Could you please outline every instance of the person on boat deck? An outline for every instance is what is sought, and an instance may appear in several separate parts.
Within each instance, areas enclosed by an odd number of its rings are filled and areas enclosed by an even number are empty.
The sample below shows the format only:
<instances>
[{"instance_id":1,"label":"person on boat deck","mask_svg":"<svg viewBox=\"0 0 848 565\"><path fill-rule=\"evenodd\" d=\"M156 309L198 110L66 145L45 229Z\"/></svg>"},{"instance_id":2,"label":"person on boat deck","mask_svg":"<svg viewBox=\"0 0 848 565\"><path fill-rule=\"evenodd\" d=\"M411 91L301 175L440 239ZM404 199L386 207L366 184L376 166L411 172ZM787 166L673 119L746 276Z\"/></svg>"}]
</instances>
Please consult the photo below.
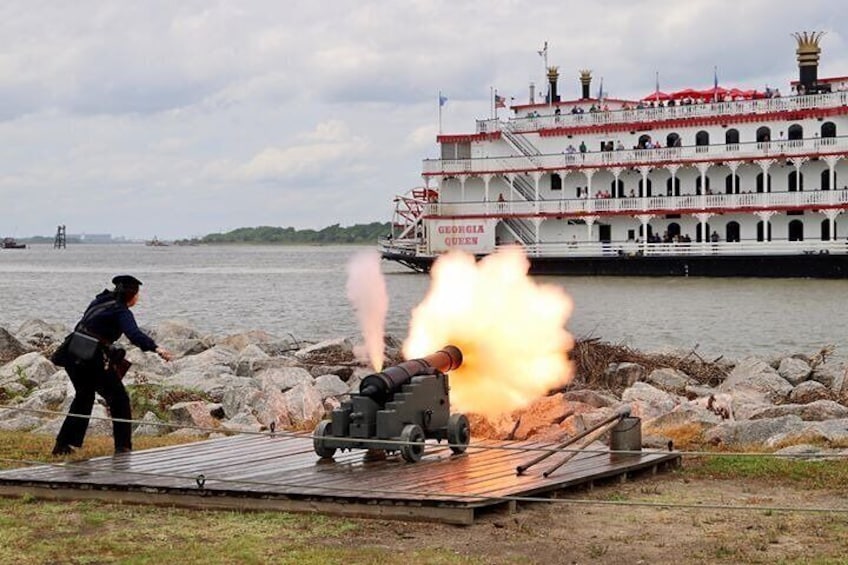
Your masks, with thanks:
<instances>
[{"instance_id":1,"label":"person on boat deck","mask_svg":"<svg viewBox=\"0 0 848 565\"><path fill-rule=\"evenodd\" d=\"M720 237L717 231L714 230L711 235L710 237L710 241L715 243L719 241Z\"/></svg>"},{"instance_id":2,"label":"person on boat deck","mask_svg":"<svg viewBox=\"0 0 848 565\"><path fill-rule=\"evenodd\" d=\"M132 416L129 396L122 382L122 374L118 374L119 363L123 361L123 349L112 346L123 335L143 351L155 351L165 362L172 359L171 352L157 345L155 341L139 329L130 308L137 303L141 281L131 275L121 275L113 278L114 290L103 290L90 304L75 329L97 338L99 343L93 357L88 360L79 359L67 350L66 344L62 345L53 358L56 363L64 366L75 390L75 396L56 439L52 455L67 455L82 446L87 429L95 398L95 393L100 394L106 401L111 417L120 420L130 420ZM116 453L132 451L131 426L129 422L113 421L113 438Z\"/></svg>"},{"instance_id":3,"label":"person on boat deck","mask_svg":"<svg viewBox=\"0 0 848 565\"><path fill-rule=\"evenodd\" d=\"M585 141L581 141L579 148L580 153L586 153L587 151L587 147Z\"/></svg>"}]
</instances>

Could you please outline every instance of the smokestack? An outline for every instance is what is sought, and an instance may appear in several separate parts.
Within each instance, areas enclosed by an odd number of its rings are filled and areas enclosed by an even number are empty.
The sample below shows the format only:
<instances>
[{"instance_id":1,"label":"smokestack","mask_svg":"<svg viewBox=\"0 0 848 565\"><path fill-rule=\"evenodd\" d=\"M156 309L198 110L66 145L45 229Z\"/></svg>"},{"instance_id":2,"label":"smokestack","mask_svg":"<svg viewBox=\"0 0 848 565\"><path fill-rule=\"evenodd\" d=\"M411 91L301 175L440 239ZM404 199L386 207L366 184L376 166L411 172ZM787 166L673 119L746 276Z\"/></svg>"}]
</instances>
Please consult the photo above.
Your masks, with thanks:
<instances>
[{"instance_id":1,"label":"smokestack","mask_svg":"<svg viewBox=\"0 0 848 565\"><path fill-rule=\"evenodd\" d=\"M560 97L557 93L558 67L554 66L548 67L547 75L549 83L549 94L551 103L560 102Z\"/></svg>"},{"instance_id":2,"label":"smokestack","mask_svg":"<svg viewBox=\"0 0 848 565\"><path fill-rule=\"evenodd\" d=\"M792 34L795 38L797 42L796 56L799 68L799 82L807 93L816 91L817 75L820 51L819 43L825 32L801 32Z\"/></svg>"},{"instance_id":3,"label":"smokestack","mask_svg":"<svg viewBox=\"0 0 848 565\"><path fill-rule=\"evenodd\" d=\"M580 70L580 80L582 87L582 99L589 99L590 97L591 74L591 70Z\"/></svg>"},{"instance_id":4,"label":"smokestack","mask_svg":"<svg viewBox=\"0 0 848 565\"><path fill-rule=\"evenodd\" d=\"M531 104L535 104L535 87L534 83L531 82L529 86L529 103Z\"/></svg>"}]
</instances>

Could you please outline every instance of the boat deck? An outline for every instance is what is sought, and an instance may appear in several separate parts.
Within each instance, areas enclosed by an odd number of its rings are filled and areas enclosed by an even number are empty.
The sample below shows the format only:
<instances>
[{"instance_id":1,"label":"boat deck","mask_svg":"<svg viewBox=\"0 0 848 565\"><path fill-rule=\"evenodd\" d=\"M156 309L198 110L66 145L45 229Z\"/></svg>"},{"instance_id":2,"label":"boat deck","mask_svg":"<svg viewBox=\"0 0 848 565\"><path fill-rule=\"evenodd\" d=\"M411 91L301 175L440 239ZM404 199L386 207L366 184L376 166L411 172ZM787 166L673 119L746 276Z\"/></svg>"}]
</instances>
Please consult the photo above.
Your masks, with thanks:
<instances>
[{"instance_id":1,"label":"boat deck","mask_svg":"<svg viewBox=\"0 0 848 565\"><path fill-rule=\"evenodd\" d=\"M481 510L515 506L515 498L544 496L560 490L641 471L653 471L680 463L680 454L673 452L645 451L639 454L612 457L608 452L582 452L546 479L541 474L563 456L556 454L517 477L515 469L539 453L524 450L551 445L528 442L483 441L471 444L465 454L453 455L447 447L428 443L421 462L407 464L398 455L371 462L362 450L347 451L331 460L320 460L314 452L311 438L304 436L280 436L238 435L229 437L60 464L34 466L0 472L0 496L19 496L27 494L42 498L74 500L87 499L210 509L269 510L324 513L351 516L433 521L468 525Z\"/></svg>"}]
</instances>

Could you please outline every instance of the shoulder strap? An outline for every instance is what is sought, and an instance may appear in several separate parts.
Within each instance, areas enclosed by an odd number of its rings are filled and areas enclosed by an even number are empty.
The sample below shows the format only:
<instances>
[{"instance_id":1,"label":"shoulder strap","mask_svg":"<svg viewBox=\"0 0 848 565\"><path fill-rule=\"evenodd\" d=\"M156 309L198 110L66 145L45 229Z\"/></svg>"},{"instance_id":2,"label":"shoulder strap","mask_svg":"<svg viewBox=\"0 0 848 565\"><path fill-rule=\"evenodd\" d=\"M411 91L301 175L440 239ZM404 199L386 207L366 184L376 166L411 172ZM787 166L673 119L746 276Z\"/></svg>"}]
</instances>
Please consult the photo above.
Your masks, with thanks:
<instances>
[{"instance_id":1,"label":"shoulder strap","mask_svg":"<svg viewBox=\"0 0 848 565\"><path fill-rule=\"evenodd\" d=\"M90 306L86 311L75 329L77 330L81 330L85 333L90 335L105 343L105 340L101 337L95 334L88 329L85 324L95 316L104 312L117 304L117 300L108 300L99 304Z\"/></svg>"}]
</instances>

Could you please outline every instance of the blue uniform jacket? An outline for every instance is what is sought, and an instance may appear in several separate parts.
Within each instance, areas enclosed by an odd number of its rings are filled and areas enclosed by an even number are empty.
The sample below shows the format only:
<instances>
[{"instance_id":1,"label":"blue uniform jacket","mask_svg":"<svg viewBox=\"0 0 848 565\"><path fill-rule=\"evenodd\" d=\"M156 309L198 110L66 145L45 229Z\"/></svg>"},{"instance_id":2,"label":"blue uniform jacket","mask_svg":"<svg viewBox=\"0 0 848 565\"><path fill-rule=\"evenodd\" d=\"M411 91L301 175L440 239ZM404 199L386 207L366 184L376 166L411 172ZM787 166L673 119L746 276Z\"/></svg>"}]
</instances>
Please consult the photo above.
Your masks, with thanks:
<instances>
[{"instance_id":1,"label":"blue uniform jacket","mask_svg":"<svg viewBox=\"0 0 848 565\"><path fill-rule=\"evenodd\" d=\"M122 334L126 335L130 342L138 347L143 351L153 351L157 349L155 341L138 328L134 316L128 307L118 300L114 306L110 307L86 320L84 324L86 330L98 337L111 343L120 338ZM115 300L113 292L105 289L89 304L89 309L105 302Z\"/></svg>"}]
</instances>

